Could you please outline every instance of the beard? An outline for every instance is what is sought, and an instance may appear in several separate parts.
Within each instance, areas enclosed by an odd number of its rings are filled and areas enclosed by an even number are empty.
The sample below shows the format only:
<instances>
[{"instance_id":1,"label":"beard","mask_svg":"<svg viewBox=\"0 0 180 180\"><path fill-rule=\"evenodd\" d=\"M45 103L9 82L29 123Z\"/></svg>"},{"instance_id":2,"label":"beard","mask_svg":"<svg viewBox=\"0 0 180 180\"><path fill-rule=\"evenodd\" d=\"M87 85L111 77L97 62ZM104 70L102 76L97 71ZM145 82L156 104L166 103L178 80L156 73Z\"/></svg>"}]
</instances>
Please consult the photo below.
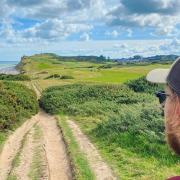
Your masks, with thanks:
<instances>
[{"instance_id":1,"label":"beard","mask_svg":"<svg viewBox=\"0 0 180 180\"><path fill-rule=\"evenodd\" d=\"M166 131L166 135L167 141L169 145L174 151L177 155L180 155L180 118L178 117L174 117L172 118L173 117L166 119L166 128L165 126Z\"/></svg>"},{"instance_id":2,"label":"beard","mask_svg":"<svg viewBox=\"0 0 180 180\"><path fill-rule=\"evenodd\" d=\"M177 136L176 134L172 133L166 133L167 141L169 145L172 149L177 155L180 155L180 140L179 137L180 139L179 135Z\"/></svg>"}]
</instances>

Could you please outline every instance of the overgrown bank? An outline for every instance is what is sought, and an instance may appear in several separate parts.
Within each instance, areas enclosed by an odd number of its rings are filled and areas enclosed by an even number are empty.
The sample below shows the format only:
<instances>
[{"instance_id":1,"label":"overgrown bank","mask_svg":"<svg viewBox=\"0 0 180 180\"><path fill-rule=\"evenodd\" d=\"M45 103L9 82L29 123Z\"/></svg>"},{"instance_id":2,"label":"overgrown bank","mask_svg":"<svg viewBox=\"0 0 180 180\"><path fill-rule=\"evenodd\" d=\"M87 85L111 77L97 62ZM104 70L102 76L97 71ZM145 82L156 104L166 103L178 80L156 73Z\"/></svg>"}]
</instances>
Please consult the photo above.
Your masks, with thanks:
<instances>
[{"instance_id":1,"label":"overgrown bank","mask_svg":"<svg viewBox=\"0 0 180 180\"><path fill-rule=\"evenodd\" d=\"M36 96L34 92L23 85L11 82L0 82L0 145L4 140L8 131L14 129L26 119L30 117L38 112L38 104L36 98Z\"/></svg>"},{"instance_id":2,"label":"overgrown bank","mask_svg":"<svg viewBox=\"0 0 180 180\"><path fill-rule=\"evenodd\" d=\"M109 162L121 179L164 179L170 176L180 173L178 165L180 161L168 148L165 141L163 117L157 101L153 94L154 92L162 87L146 82L144 78L140 78L140 79L126 83L126 85L83 85L79 84L75 85L68 85L48 88L43 94L40 103L43 108L48 112L54 114L62 112L76 119L79 124L84 131L98 147L105 159Z\"/></svg>"},{"instance_id":3,"label":"overgrown bank","mask_svg":"<svg viewBox=\"0 0 180 180\"><path fill-rule=\"evenodd\" d=\"M67 118L62 115L61 114L59 119L58 117L58 125L59 127L62 131L63 136L67 146L68 153L70 157L72 169L73 174L73 178L76 180L85 180L83 179L90 180L95 180L95 177L92 171L84 154L85 153L82 153L78 144L70 128L67 123Z\"/></svg>"}]
</instances>

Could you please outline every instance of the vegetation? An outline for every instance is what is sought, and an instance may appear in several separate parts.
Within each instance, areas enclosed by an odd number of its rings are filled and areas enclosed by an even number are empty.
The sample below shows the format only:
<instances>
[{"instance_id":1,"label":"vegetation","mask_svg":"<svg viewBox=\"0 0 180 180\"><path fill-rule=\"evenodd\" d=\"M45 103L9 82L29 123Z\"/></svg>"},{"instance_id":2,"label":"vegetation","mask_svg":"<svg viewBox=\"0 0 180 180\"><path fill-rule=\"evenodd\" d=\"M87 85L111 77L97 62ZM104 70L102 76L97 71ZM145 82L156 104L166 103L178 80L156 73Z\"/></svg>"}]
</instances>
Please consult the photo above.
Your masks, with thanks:
<instances>
[{"instance_id":1,"label":"vegetation","mask_svg":"<svg viewBox=\"0 0 180 180\"><path fill-rule=\"evenodd\" d=\"M141 77L141 78L134 80L129 80L129 81L125 83L129 88L136 92L140 92L140 93L142 92L153 94L157 91L161 89L162 90L164 88L163 85L150 83L151 82L146 81L145 77Z\"/></svg>"},{"instance_id":2,"label":"vegetation","mask_svg":"<svg viewBox=\"0 0 180 180\"><path fill-rule=\"evenodd\" d=\"M117 175L123 180L130 179L155 179L162 180L180 173L179 165L180 161L169 149L165 142L164 125L162 114L157 99L153 96L156 91L163 88L162 86L149 83L145 80L144 76L151 70L155 68L168 68L172 62L166 61L156 61L153 56L153 61L140 62L120 62L122 61L113 62L109 59L104 59L103 55L98 60L94 57L62 57L52 54L41 54L28 57L23 57L19 67L22 73L29 76L34 82L43 89L48 87L43 93L40 104L47 112L54 114L64 114L72 117L79 124L81 128L98 148L101 154L109 163ZM74 166L74 173L76 177L91 177L91 173L88 169L88 164L79 150L70 130L66 123L66 121L63 117L59 122L68 145L68 150L72 158L72 162ZM68 78L62 78L63 75L68 75ZM49 87L55 85L55 87Z\"/></svg>"},{"instance_id":3,"label":"vegetation","mask_svg":"<svg viewBox=\"0 0 180 180\"><path fill-rule=\"evenodd\" d=\"M67 145L67 148L69 153L72 166L73 174L74 179L79 180L85 180L83 179L89 180L93 180L95 179L94 175L91 170L89 166L88 162L85 156L80 150L80 148L73 135L73 134L66 121L66 118L62 115L61 115L58 122L59 126L62 130L63 136Z\"/></svg>"},{"instance_id":4,"label":"vegetation","mask_svg":"<svg viewBox=\"0 0 180 180\"><path fill-rule=\"evenodd\" d=\"M78 84L61 86L51 87L44 91L40 103L41 105L47 112L55 114L61 112L73 117L79 124L83 130L98 147L105 159L112 165L115 172L119 175L121 179L164 179L170 176L180 173L178 166L180 159L173 154L166 145L164 131L164 124L162 114L157 101L153 94L156 91L162 87L158 85L148 83L143 77L137 80L128 82L124 85L92 85Z\"/></svg>"},{"instance_id":5,"label":"vegetation","mask_svg":"<svg viewBox=\"0 0 180 180\"><path fill-rule=\"evenodd\" d=\"M21 142L21 144L20 148L19 148L17 153L14 158L11 164L11 169L10 171L7 179L10 180L14 180L18 179L17 176L14 171L16 167L17 168L20 164L20 157L23 149L27 140L27 137L28 133L26 133Z\"/></svg>"},{"instance_id":6,"label":"vegetation","mask_svg":"<svg viewBox=\"0 0 180 180\"><path fill-rule=\"evenodd\" d=\"M31 115L36 114L38 110L38 106L35 93L31 90L27 88L23 85L11 82L0 82L0 144L4 141L5 137L4 133L17 127L18 124L22 123L25 118L29 118Z\"/></svg>"},{"instance_id":7,"label":"vegetation","mask_svg":"<svg viewBox=\"0 0 180 180\"><path fill-rule=\"evenodd\" d=\"M43 133L41 128L37 125L35 125L34 128L33 141L34 139L35 146L33 154L32 161L30 168L29 173L28 175L31 180L35 180L40 179L43 177L44 171L43 167L44 163L43 160L44 162L44 156L43 158L44 151L42 145L39 143L42 137L42 135Z\"/></svg>"},{"instance_id":8,"label":"vegetation","mask_svg":"<svg viewBox=\"0 0 180 180\"><path fill-rule=\"evenodd\" d=\"M139 62L128 64L129 63L109 62L102 62L100 61L97 63L88 60L84 61L77 61L72 58L68 57L64 60L65 59L60 59L52 54L41 54L27 57L23 57L21 62L19 65L20 71L25 73L27 75L33 80L39 81L40 86L44 89L50 86L74 83L87 83L110 84L121 84L129 80L133 80L141 77L146 74L151 70L155 68L167 68L171 65L163 62L163 64L159 63L143 62ZM48 77L56 74L60 76L67 75L72 78L62 78L60 81L59 78Z\"/></svg>"},{"instance_id":9,"label":"vegetation","mask_svg":"<svg viewBox=\"0 0 180 180\"><path fill-rule=\"evenodd\" d=\"M54 74L52 75L51 75L45 78L46 79L73 79L73 76L65 75Z\"/></svg>"},{"instance_id":10,"label":"vegetation","mask_svg":"<svg viewBox=\"0 0 180 180\"><path fill-rule=\"evenodd\" d=\"M0 74L0 80L13 81L30 81L30 79L27 75L19 74L15 75L5 74Z\"/></svg>"}]
</instances>

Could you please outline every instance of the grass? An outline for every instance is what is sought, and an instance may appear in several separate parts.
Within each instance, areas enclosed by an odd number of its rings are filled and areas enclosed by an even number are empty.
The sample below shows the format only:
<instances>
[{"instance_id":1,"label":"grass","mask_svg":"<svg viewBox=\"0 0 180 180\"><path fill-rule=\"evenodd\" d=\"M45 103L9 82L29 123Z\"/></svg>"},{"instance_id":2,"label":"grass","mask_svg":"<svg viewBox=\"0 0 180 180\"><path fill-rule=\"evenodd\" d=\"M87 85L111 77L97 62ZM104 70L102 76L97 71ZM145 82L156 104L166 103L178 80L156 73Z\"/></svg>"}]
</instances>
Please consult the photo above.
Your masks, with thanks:
<instances>
[{"instance_id":1,"label":"grass","mask_svg":"<svg viewBox=\"0 0 180 180\"><path fill-rule=\"evenodd\" d=\"M0 154L2 149L3 145L3 144L5 141L8 133L6 133L0 132Z\"/></svg>"},{"instance_id":2,"label":"grass","mask_svg":"<svg viewBox=\"0 0 180 180\"><path fill-rule=\"evenodd\" d=\"M35 125L34 130L35 131L33 137L34 143L36 143L36 144L33 154L32 164L31 164L28 176L29 176L31 180L34 180L41 179L41 178L43 174L43 165L42 167L43 161L43 156L42 158L43 149L42 145L41 145L38 143L42 137L42 131L38 125Z\"/></svg>"},{"instance_id":3,"label":"grass","mask_svg":"<svg viewBox=\"0 0 180 180\"><path fill-rule=\"evenodd\" d=\"M14 175L14 172L15 168L19 166L20 164L20 160L21 154L27 140L27 136L29 132L27 132L24 136L21 142L21 145L18 151L11 164L11 170L9 174L7 179L10 180L14 180L18 179L16 175L15 173Z\"/></svg>"},{"instance_id":4,"label":"grass","mask_svg":"<svg viewBox=\"0 0 180 180\"><path fill-rule=\"evenodd\" d=\"M93 133L92 132L97 125L98 124L103 121L98 119L89 117L81 118L83 117L76 117L75 119L83 131L91 140L96 146L100 152L102 156L108 163L112 167L114 171L120 179L125 180L129 180L133 179L140 180L163 180L167 178L167 177L171 177L180 174L180 163L178 160L173 163L164 163L159 160L159 159L152 156L147 154L147 156L142 156L141 153L133 152L127 148L124 148L117 144L118 143L112 140L114 139L109 139L109 141L107 136L103 138L98 137ZM125 144L129 140L122 137L122 142L123 140ZM169 159L171 162L171 156L173 155L169 155ZM168 162L168 158L166 157L165 161L167 160Z\"/></svg>"},{"instance_id":5,"label":"grass","mask_svg":"<svg viewBox=\"0 0 180 180\"><path fill-rule=\"evenodd\" d=\"M171 152L165 142L164 125L163 119L161 111L158 107L158 103L156 98L151 94L161 88L159 85L150 84L142 78L138 80L129 82L125 85L95 85L75 84L49 88L44 92L40 101L43 108L50 113L56 113L61 112L69 116L76 120L81 128L84 132L98 148L104 158L109 164L120 178L124 180L129 179L154 179L163 180L171 176L180 174L180 158ZM138 92L134 92L135 89Z\"/></svg>"},{"instance_id":6,"label":"grass","mask_svg":"<svg viewBox=\"0 0 180 180\"><path fill-rule=\"evenodd\" d=\"M62 112L67 115L72 116L77 122L83 131L91 140L96 146L105 160L106 160L116 173L122 180L128 180L133 179L142 180L153 179L163 180L168 177L180 174L180 160L168 148L165 144L164 135L163 117L161 116L157 105L157 100L151 94L156 88L151 88L147 85L146 90L149 88L149 92L144 92L144 83L136 83L141 85L141 91L137 94L128 91L128 93L120 92L117 93L113 91L112 96L98 90L99 94L96 97L92 92L87 89L83 90L87 85L95 84L107 86L107 84L116 85L122 84L130 80L133 80L145 75L151 70L157 68L169 68L170 64L148 64L120 65L116 63L99 63L85 62L61 61L49 55L37 55L26 58L24 69L29 76L43 89L53 86L60 86L59 90L55 90L54 92L47 94L45 103L49 112L54 113ZM84 168L82 164L78 159L83 157L79 153L78 148L73 136L66 123L66 119L61 119L59 123L65 134L65 138L68 143L69 152L71 155L75 169L75 173L77 177L83 172ZM43 79L54 74L74 76L74 79L65 80L59 79ZM65 92L62 86L68 84L76 84L78 83L83 86L76 91L74 91L68 86ZM130 90L140 90L133 85ZM107 64L110 68L101 68L106 66ZM89 97L84 99L82 97ZM138 98L141 102L137 101ZM78 169L82 169L82 172ZM54 102L55 108L53 107Z\"/></svg>"},{"instance_id":7,"label":"grass","mask_svg":"<svg viewBox=\"0 0 180 180\"><path fill-rule=\"evenodd\" d=\"M154 64L140 65L142 64L134 65L118 65L117 63L113 62L100 63L71 61L60 61L53 56L45 54L47 55L37 55L28 57L24 60L24 64L23 69L26 73L28 75L33 79L38 80L44 89L50 86L57 85L73 83L98 83L102 84L106 83L111 84L116 84L123 83L129 80L135 79L147 74L151 70L155 68L167 68L171 65L167 64ZM44 79L54 74L58 74L61 76L71 76L75 79L58 79L60 80L54 79L55 80ZM113 66L110 68L100 68L106 65Z\"/></svg>"},{"instance_id":8,"label":"grass","mask_svg":"<svg viewBox=\"0 0 180 180\"><path fill-rule=\"evenodd\" d=\"M71 130L68 125L66 121L66 118L62 115L60 115L58 119L58 124L59 126L62 130L65 141L67 145L68 152L70 156L70 158L72 165L74 179L79 180L85 180L83 179L90 180L94 180L95 178L95 177L90 168L87 160L85 156L80 150L80 148L73 135Z\"/></svg>"}]
</instances>

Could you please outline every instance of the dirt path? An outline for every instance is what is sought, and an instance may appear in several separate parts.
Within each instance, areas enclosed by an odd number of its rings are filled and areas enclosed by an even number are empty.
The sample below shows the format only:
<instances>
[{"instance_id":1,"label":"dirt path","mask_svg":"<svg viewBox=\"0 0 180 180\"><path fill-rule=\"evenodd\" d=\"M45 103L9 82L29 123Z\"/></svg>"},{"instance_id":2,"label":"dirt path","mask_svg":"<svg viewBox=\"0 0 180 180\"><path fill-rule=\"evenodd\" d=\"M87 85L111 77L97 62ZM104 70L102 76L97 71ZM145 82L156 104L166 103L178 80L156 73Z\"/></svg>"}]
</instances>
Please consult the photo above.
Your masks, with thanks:
<instances>
[{"instance_id":1,"label":"dirt path","mask_svg":"<svg viewBox=\"0 0 180 180\"><path fill-rule=\"evenodd\" d=\"M32 160L33 155L34 145L33 140L34 128L31 128L30 132L27 135L26 139L24 143L24 148L22 149L22 153L20 155L20 160L19 158L20 163L18 167L14 169L15 170L11 173L14 174L15 174L19 180L23 180L28 179L28 174Z\"/></svg>"},{"instance_id":2,"label":"dirt path","mask_svg":"<svg viewBox=\"0 0 180 180\"><path fill-rule=\"evenodd\" d=\"M95 174L97 180L115 180L117 179L114 175L112 171L108 166L102 159L97 150L87 137L83 134L78 126L75 122L69 120L67 121L72 130L73 134L75 137L77 141L80 146L81 149L86 155L90 165Z\"/></svg>"},{"instance_id":3,"label":"dirt path","mask_svg":"<svg viewBox=\"0 0 180 180\"><path fill-rule=\"evenodd\" d=\"M72 179L71 171L70 166L69 160L67 156L66 151L65 145L61 134L60 133L58 126L57 128L56 120L54 117L49 115L42 111L39 113L40 119L40 120L39 124L43 131L45 142L45 149L47 153L47 158L49 166L50 174L50 179L55 180L65 180Z\"/></svg>"},{"instance_id":4,"label":"dirt path","mask_svg":"<svg viewBox=\"0 0 180 180\"><path fill-rule=\"evenodd\" d=\"M23 180L29 179L28 174L30 166L32 162L32 157L35 150L33 147L32 136L33 127L37 122L43 133L43 139L41 143L44 147L46 157L45 158L47 161L46 171L49 171L49 178L43 178L41 179L62 180L67 180L72 179L71 171L70 166L69 160L66 154L65 144L62 139L62 136L56 124L56 121L54 117L49 115L42 111L41 110L38 114L31 119L27 121L18 129L12 134L6 142L0 155L0 180L6 180L8 176L12 169L12 163L17 154L18 153L22 143L23 137L28 133L26 140L27 141L24 146L20 155L20 163L17 168L14 169L15 174Z\"/></svg>"},{"instance_id":5,"label":"dirt path","mask_svg":"<svg viewBox=\"0 0 180 180\"><path fill-rule=\"evenodd\" d=\"M13 160L18 152L19 149L21 145L22 140L25 135L34 125L34 124L38 122L38 120L37 116L34 116L33 118L27 121L11 135L6 142L3 147L2 151L0 155L0 176L1 180L5 180L10 172L11 170L11 165Z\"/></svg>"}]
</instances>

